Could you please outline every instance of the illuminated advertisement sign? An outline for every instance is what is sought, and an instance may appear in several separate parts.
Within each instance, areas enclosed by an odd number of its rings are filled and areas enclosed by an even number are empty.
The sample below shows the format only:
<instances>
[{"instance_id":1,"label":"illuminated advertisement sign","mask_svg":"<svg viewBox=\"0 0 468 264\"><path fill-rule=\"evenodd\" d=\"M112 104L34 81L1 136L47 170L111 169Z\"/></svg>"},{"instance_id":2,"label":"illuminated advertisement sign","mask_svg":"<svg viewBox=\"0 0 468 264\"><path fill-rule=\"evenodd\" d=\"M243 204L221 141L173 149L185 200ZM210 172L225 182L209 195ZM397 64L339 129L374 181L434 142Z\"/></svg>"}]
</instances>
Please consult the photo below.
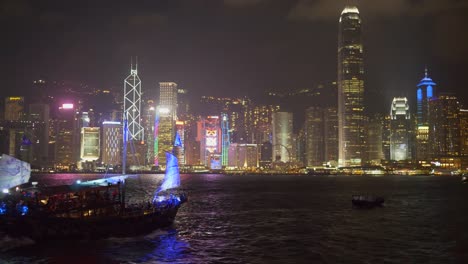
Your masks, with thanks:
<instances>
[{"instance_id":1,"label":"illuminated advertisement sign","mask_svg":"<svg viewBox=\"0 0 468 264\"><path fill-rule=\"evenodd\" d=\"M209 130L211 129L207 129L206 132L206 145L207 149L212 149L217 147L217 132L215 129Z\"/></svg>"},{"instance_id":2,"label":"illuminated advertisement sign","mask_svg":"<svg viewBox=\"0 0 468 264\"><path fill-rule=\"evenodd\" d=\"M73 107L74 105L70 103L64 103L62 106L63 109L73 109Z\"/></svg>"},{"instance_id":3,"label":"illuminated advertisement sign","mask_svg":"<svg viewBox=\"0 0 468 264\"><path fill-rule=\"evenodd\" d=\"M222 167L220 155L214 155L212 156L211 157L210 164L210 168L215 170L219 170L223 168Z\"/></svg>"}]
</instances>

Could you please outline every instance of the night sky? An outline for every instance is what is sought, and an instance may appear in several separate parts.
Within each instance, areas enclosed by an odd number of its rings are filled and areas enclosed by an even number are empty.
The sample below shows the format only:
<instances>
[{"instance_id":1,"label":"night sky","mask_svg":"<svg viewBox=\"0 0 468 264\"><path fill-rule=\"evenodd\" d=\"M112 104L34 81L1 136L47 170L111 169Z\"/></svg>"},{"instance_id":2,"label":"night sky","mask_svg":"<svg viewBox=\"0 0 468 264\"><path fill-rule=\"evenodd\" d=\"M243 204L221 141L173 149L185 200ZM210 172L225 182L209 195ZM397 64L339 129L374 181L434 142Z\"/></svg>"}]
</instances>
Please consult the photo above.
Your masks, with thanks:
<instances>
[{"instance_id":1,"label":"night sky","mask_svg":"<svg viewBox=\"0 0 468 264\"><path fill-rule=\"evenodd\" d=\"M0 45L1 96L24 94L32 87L32 80L45 77L51 80L66 80L81 81L97 88L120 87L129 72L130 56L138 56L139 69L143 90L155 89L159 81L174 81L194 95L237 96L256 96L267 89L286 90L313 87L318 83L336 80L338 21L341 11L347 3L357 3L363 23L366 81L365 89L375 98L377 110L387 111L393 96L407 96L414 98L416 85L423 76L425 66L429 67L429 74L438 85L438 91L456 92L463 104L468 106L467 67L468 57L468 0L364 0L360 1L300 0L171 0L124 1L0 0L0 26L2 34Z\"/></svg>"}]
</instances>

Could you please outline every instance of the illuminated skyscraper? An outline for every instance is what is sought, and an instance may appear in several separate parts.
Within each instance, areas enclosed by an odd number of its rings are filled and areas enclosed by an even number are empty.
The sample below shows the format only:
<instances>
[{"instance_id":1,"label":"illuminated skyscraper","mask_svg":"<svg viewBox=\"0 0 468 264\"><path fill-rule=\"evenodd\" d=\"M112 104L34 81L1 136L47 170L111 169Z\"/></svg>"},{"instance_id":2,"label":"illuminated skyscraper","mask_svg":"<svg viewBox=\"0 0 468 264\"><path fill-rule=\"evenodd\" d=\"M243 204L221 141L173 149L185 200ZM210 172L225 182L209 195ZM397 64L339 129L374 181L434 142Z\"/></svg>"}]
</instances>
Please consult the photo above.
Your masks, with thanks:
<instances>
[{"instance_id":1,"label":"illuminated skyscraper","mask_svg":"<svg viewBox=\"0 0 468 264\"><path fill-rule=\"evenodd\" d=\"M176 149L176 156L180 165L184 165L186 164L185 153L185 125L184 121L176 121L176 130L178 134L181 141L180 144Z\"/></svg>"},{"instance_id":2,"label":"illuminated skyscraper","mask_svg":"<svg viewBox=\"0 0 468 264\"><path fill-rule=\"evenodd\" d=\"M160 90L159 107L168 111L168 115L170 115L174 121L177 119L177 108L178 100L177 102L178 96L178 91L177 84L173 82L161 82L159 83L160 87Z\"/></svg>"},{"instance_id":3,"label":"illuminated skyscraper","mask_svg":"<svg viewBox=\"0 0 468 264\"><path fill-rule=\"evenodd\" d=\"M257 168L259 165L259 161L258 144L242 144L234 143L229 146L229 153L228 166L239 169L250 169Z\"/></svg>"},{"instance_id":4,"label":"illuminated skyscraper","mask_svg":"<svg viewBox=\"0 0 468 264\"><path fill-rule=\"evenodd\" d=\"M81 140L80 157L82 161L94 161L100 158L100 127L81 127Z\"/></svg>"},{"instance_id":5,"label":"illuminated skyscraper","mask_svg":"<svg viewBox=\"0 0 468 264\"><path fill-rule=\"evenodd\" d=\"M361 31L361 21L358 9L353 6L346 6L342 12L339 21L338 52L338 96L339 148L339 166L361 165L364 146L364 131L363 124L365 119L363 102L364 92L364 80L363 49Z\"/></svg>"},{"instance_id":6,"label":"illuminated skyscraper","mask_svg":"<svg viewBox=\"0 0 468 264\"><path fill-rule=\"evenodd\" d=\"M338 126L337 107L326 107L324 114L324 133L325 137L324 156L326 162L332 162L335 167L338 159Z\"/></svg>"},{"instance_id":7,"label":"illuminated skyscraper","mask_svg":"<svg viewBox=\"0 0 468 264\"><path fill-rule=\"evenodd\" d=\"M34 127L32 129L33 138L31 140L33 144L34 156L33 154L34 165L44 166L47 165L49 152L49 116L50 112L49 105L45 104L39 104L29 104L29 120L34 123Z\"/></svg>"},{"instance_id":8,"label":"illuminated skyscraper","mask_svg":"<svg viewBox=\"0 0 468 264\"><path fill-rule=\"evenodd\" d=\"M160 89L159 104L157 110L158 118L159 122L157 130L157 143L158 161L159 165L166 165L166 157L165 152L172 150L173 143L175 135L175 126L177 118L177 98L178 93L177 84L173 82L160 82L159 85Z\"/></svg>"},{"instance_id":9,"label":"illuminated skyscraper","mask_svg":"<svg viewBox=\"0 0 468 264\"><path fill-rule=\"evenodd\" d=\"M141 102L142 98L141 85L141 81L137 74L137 64L135 65L135 69L133 69L133 65L132 63L130 74L124 81L124 114L123 119L126 120L128 129L128 140L144 141L144 129L141 123Z\"/></svg>"},{"instance_id":10,"label":"illuminated skyscraper","mask_svg":"<svg viewBox=\"0 0 468 264\"><path fill-rule=\"evenodd\" d=\"M104 165L111 165L115 166L116 165L121 164L122 160L121 150L122 142L122 127L120 122L110 121L106 121L102 123L103 130L102 133L103 134L102 145L101 150L102 148L101 159Z\"/></svg>"},{"instance_id":11,"label":"illuminated skyscraper","mask_svg":"<svg viewBox=\"0 0 468 264\"><path fill-rule=\"evenodd\" d=\"M288 112L277 112L272 114L272 151L273 161L291 162L295 159L292 155L293 151L293 114Z\"/></svg>"},{"instance_id":12,"label":"illuminated skyscraper","mask_svg":"<svg viewBox=\"0 0 468 264\"><path fill-rule=\"evenodd\" d=\"M431 98L429 102L429 112L428 116L429 126L429 142L432 149L432 157L437 158L451 156L456 156L460 155L460 106L456 96L446 94Z\"/></svg>"},{"instance_id":13,"label":"illuminated skyscraper","mask_svg":"<svg viewBox=\"0 0 468 264\"><path fill-rule=\"evenodd\" d=\"M222 141L221 124L219 116L209 116L202 119L198 122L198 138L200 142L200 159L201 163L208 167L212 169L221 169L221 162Z\"/></svg>"},{"instance_id":14,"label":"illuminated skyscraper","mask_svg":"<svg viewBox=\"0 0 468 264\"><path fill-rule=\"evenodd\" d=\"M382 114L374 114L370 116L368 120L365 124L366 142L366 147L364 151L363 157L367 165L380 165L382 160L384 157L382 146L383 146L382 137L383 124L384 118Z\"/></svg>"},{"instance_id":15,"label":"illuminated skyscraper","mask_svg":"<svg viewBox=\"0 0 468 264\"><path fill-rule=\"evenodd\" d=\"M280 106L276 105L261 105L253 107L251 111L251 123L252 128L251 128L253 140L254 143L259 144L270 141L272 130L272 114L280 110Z\"/></svg>"},{"instance_id":16,"label":"illuminated skyscraper","mask_svg":"<svg viewBox=\"0 0 468 264\"><path fill-rule=\"evenodd\" d=\"M461 155L465 157L468 157L468 109L460 109L460 129L461 127L460 135L461 139L459 140L461 141L460 145L461 151Z\"/></svg>"},{"instance_id":17,"label":"illuminated skyscraper","mask_svg":"<svg viewBox=\"0 0 468 264\"><path fill-rule=\"evenodd\" d=\"M175 131L175 122L170 114L164 109L158 108L159 113L158 114L158 119L159 121L157 127L157 141L158 165L163 167L166 163L166 156L165 152L172 150L174 141Z\"/></svg>"},{"instance_id":18,"label":"illuminated skyscraper","mask_svg":"<svg viewBox=\"0 0 468 264\"><path fill-rule=\"evenodd\" d=\"M55 126L56 131L55 132L56 137L55 148L55 164L57 169L62 170L70 170L78 160L79 156L80 149L79 142L79 129L77 125L75 114L76 113L75 108L73 104L66 103L61 106L58 111L58 115Z\"/></svg>"},{"instance_id":19,"label":"illuminated skyscraper","mask_svg":"<svg viewBox=\"0 0 468 264\"><path fill-rule=\"evenodd\" d=\"M21 118L25 115L24 110L24 97L6 97L5 100L5 120L13 121L17 121L23 119Z\"/></svg>"},{"instance_id":20,"label":"illuminated skyscraper","mask_svg":"<svg viewBox=\"0 0 468 264\"><path fill-rule=\"evenodd\" d=\"M411 132L411 122L408 101L406 97L397 97L393 99L391 106L390 115L391 120L390 123L390 159L395 161L406 160L411 158L410 148L411 142L410 138Z\"/></svg>"},{"instance_id":21,"label":"illuminated skyscraper","mask_svg":"<svg viewBox=\"0 0 468 264\"><path fill-rule=\"evenodd\" d=\"M324 135L324 109L321 107L317 107L313 106L306 109L305 126L305 166L315 166L322 165L324 160L324 142L325 144Z\"/></svg>"},{"instance_id":22,"label":"illuminated skyscraper","mask_svg":"<svg viewBox=\"0 0 468 264\"><path fill-rule=\"evenodd\" d=\"M224 113L222 114L221 115L221 119L222 139L222 152L221 156L222 160L222 166L227 166L228 164L228 151L230 143L229 126L229 124L228 115Z\"/></svg>"},{"instance_id":23,"label":"illuminated skyscraper","mask_svg":"<svg viewBox=\"0 0 468 264\"><path fill-rule=\"evenodd\" d=\"M426 67L425 71L425 75L423 79L418 83L417 88L417 122L418 126L428 126L429 101L430 99L435 96L435 88L436 84L428 75L428 71Z\"/></svg>"},{"instance_id":24,"label":"illuminated skyscraper","mask_svg":"<svg viewBox=\"0 0 468 264\"><path fill-rule=\"evenodd\" d=\"M430 77L429 79L427 69L426 67L424 78L418 83L417 88L417 106L416 119L417 123L416 132L416 160L428 160L431 156L431 149L429 141L429 102L435 95L435 88L436 84Z\"/></svg>"}]
</instances>

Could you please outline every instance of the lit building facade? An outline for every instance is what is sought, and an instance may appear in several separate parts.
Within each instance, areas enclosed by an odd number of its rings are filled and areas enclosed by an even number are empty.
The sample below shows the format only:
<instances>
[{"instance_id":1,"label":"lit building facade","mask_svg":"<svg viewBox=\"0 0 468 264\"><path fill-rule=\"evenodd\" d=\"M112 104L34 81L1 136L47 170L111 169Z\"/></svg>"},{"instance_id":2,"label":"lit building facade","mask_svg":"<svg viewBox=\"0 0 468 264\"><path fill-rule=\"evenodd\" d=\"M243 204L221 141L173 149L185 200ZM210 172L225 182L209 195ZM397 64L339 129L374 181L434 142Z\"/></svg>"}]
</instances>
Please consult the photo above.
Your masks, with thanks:
<instances>
[{"instance_id":1,"label":"lit building facade","mask_svg":"<svg viewBox=\"0 0 468 264\"><path fill-rule=\"evenodd\" d=\"M98 160L100 157L100 127L81 127L81 141L80 156L81 160L86 162Z\"/></svg>"},{"instance_id":2,"label":"lit building facade","mask_svg":"<svg viewBox=\"0 0 468 264\"><path fill-rule=\"evenodd\" d=\"M169 112L165 115L170 115L174 122L177 118L178 95L178 91L177 84L173 82L160 82L159 85L160 89L159 104L160 109L164 109L168 111Z\"/></svg>"},{"instance_id":3,"label":"lit building facade","mask_svg":"<svg viewBox=\"0 0 468 264\"><path fill-rule=\"evenodd\" d=\"M25 113L24 110L24 97L20 97L16 96L18 97L6 97L5 100L5 106L4 119L10 121L18 121L23 119Z\"/></svg>"},{"instance_id":4,"label":"lit building facade","mask_svg":"<svg viewBox=\"0 0 468 264\"><path fill-rule=\"evenodd\" d=\"M175 122L172 116L167 112L163 109L159 109L159 116L158 118L159 122L157 130L157 149L158 157L157 161L159 166L166 166L166 152L171 152L173 147L174 140L175 134Z\"/></svg>"},{"instance_id":5,"label":"lit building facade","mask_svg":"<svg viewBox=\"0 0 468 264\"><path fill-rule=\"evenodd\" d=\"M160 93L159 100L159 104L157 108L158 121L157 128L157 139L154 141L157 142L157 158L156 165L162 166L166 166L166 151L172 151L174 141L176 126L177 115L178 95L178 91L177 84L173 82L159 82Z\"/></svg>"},{"instance_id":6,"label":"lit building facade","mask_svg":"<svg viewBox=\"0 0 468 264\"><path fill-rule=\"evenodd\" d=\"M176 156L180 165L184 165L186 164L185 153L185 123L182 121L176 121L176 130L179 136L181 141L181 145L176 148L177 154L176 152Z\"/></svg>"},{"instance_id":7,"label":"lit building facade","mask_svg":"<svg viewBox=\"0 0 468 264\"><path fill-rule=\"evenodd\" d=\"M189 91L186 89L177 88L177 112L176 112L178 121L179 120L183 120L185 121L187 119L191 112L191 107L189 97Z\"/></svg>"},{"instance_id":8,"label":"lit building facade","mask_svg":"<svg viewBox=\"0 0 468 264\"><path fill-rule=\"evenodd\" d=\"M121 152L122 144L122 127L120 122L112 121L104 121L102 124L102 135L101 155L101 159L103 164L111 166L120 165L122 162L122 156Z\"/></svg>"},{"instance_id":9,"label":"lit building facade","mask_svg":"<svg viewBox=\"0 0 468 264\"><path fill-rule=\"evenodd\" d=\"M253 107L251 112L252 122L251 121L252 127L253 143L260 144L271 140L272 128L272 114L280 110L280 106L276 105L261 105Z\"/></svg>"},{"instance_id":10,"label":"lit building facade","mask_svg":"<svg viewBox=\"0 0 468 264\"><path fill-rule=\"evenodd\" d=\"M141 123L141 106L142 98L141 85L141 81L138 75L137 66L133 70L133 65L131 65L130 75L124 80L124 109L123 118L124 122L123 126L127 126L128 134L127 132L128 140L140 141L140 142L144 141L144 129Z\"/></svg>"},{"instance_id":11,"label":"lit building facade","mask_svg":"<svg viewBox=\"0 0 468 264\"><path fill-rule=\"evenodd\" d=\"M429 101L429 113L428 117L429 121L429 140L432 152L432 157L435 158L450 156L460 156L460 141L461 143L460 134L460 106L457 97L450 95L441 95L433 98Z\"/></svg>"},{"instance_id":12,"label":"lit building facade","mask_svg":"<svg viewBox=\"0 0 468 264\"><path fill-rule=\"evenodd\" d=\"M228 167L238 169L249 169L253 170L259 167L259 153L257 144L240 144L234 143L229 146L229 151Z\"/></svg>"},{"instance_id":13,"label":"lit building facade","mask_svg":"<svg viewBox=\"0 0 468 264\"><path fill-rule=\"evenodd\" d=\"M432 152L429 140L429 102L435 95L436 83L428 76L428 72L426 67L424 78L417 84L417 88L416 101L417 99L416 120L417 124L416 125L416 159L421 161L425 160L429 160L431 157L431 152Z\"/></svg>"},{"instance_id":14,"label":"lit building facade","mask_svg":"<svg viewBox=\"0 0 468 264\"><path fill-rule=\"evenodd\" d=\"M366 141L366 145L365 152L363 156L363 160L365 164L370 165L380 165L383 158L384 158L382 146L382 130L383 126L382 125L384 117L380 114L374 114L369 117L368 123L367 121L365 125Z\"/></svg>"},{"instance_id":15,"label":"lit building facade","mask_svg":"<svg viewBox=\"0 0 468 264\"><path fill-rule=\"evenodd\" d=\"M337 107L326 107L324 113L324 133L325 137L324 142L324 161L328 162L330 166L331 165L336 166L338 159L338 124Z\"/></svg>"},{"instance_id":16,"label":"lit building facade","mask_svg":"<svg viewBox=\"0 0 468 264\"><path fill-rule=\"evenodd\" d=\"M325 135L324 136L323 108L319 107L310 107L306 109L305 130L305 166L319 166L323 164L324 159Z\"/></svg>"},{"instance_id":17,"label":"lit building facade","mask_svg":"<svg viewBox=\"0 0 468 264\"><path fill-rule=\"evenodd\" d=\"M79 140L80 136L80 132L76 116L75 108L74 104L68 103L64 103L59 109L58 113L58 117L55 123L55 165L57 169L62 170L71 170L74 165L75 167L78 160L76 153L79 153L80 149L80 144Z\"/></svg>"},{"instance_id":18,"label":"lit building facade","mask_svg":"<svg viewBox=\"0 0 468 264\"><path fill-rule=\"evenodd\" d=\"M222 147L221 162L223 167L227 166L228 164L228 152L229 146L231 142L230 139L229 122L228 115L222 112L221 117L221 121L222 141Z\"/></svg>"},{"instance_id":19,"label":"lit building facade","mask_svg":"<svg viewBox=\"0 0 468 264\"><path fill-rule=\"evenodd\" d=\"M292 155L293 151L293 114L289 112L277 112L272 114L272 153L273 161L291 162L295 159Z\"/></svg>"},{"instance_id":20,"label":"lit building facade","mask_svg":"<svg viewBox=\"0 0 468 264\"><path fill-rule=\"evenodd\" d=\"M37 165L43 167L48 164L49 158L49 126L50 112L49 105L45 104L30 104L29 107L29 120L35 124L32 129L32 134L33 138L31 140L33 147L33 160L32 164Z\"/></svg>"},{"instance_id":21,"label":"lit building facade","mask_svg":"<svg viewBox=\"0 0 468 264\"><path fill-rule=\"evenodd\" d=\"M200 144L200 160L202 164L213 169L213 165L218 166L217 162L219 161L219 166L223 166L221 164L222 140L221 125L219 116L208 116L198 122L198 137Z\"/></svg>"},{"instance_id":22,"label":"lit building facade","mask_svg":"<svg viewBox=\"0 0 468 264\"><path fill-rule=\"evenodd\" d=\"M363 49L361 31L361 20L358 9L353 6L346 6L342 12L339 21L338 50L338 105L339 139L339 166L346 166L361 165L364 147L364 123L365 119L364 112L364 74Z\"/></svg>"},{"instance_id":23,"label":"lit building facade","mask_svg":"<svg viewBox=\"0 0 468 264\"><path fill-rule=\"evenodd\" d=\"M398 161L411 159L411 127L412 121L410 117L410 113L408 101L406 97L397 97L393 99L391 106L390 113L391 122L390 120L390 159L393 160Z\"/></svg>"},{"instance_id":24,"label":"lit building facade","mask_svg":"<svg viewBox=\"0 0 468 264\"><path fill-rule=\"evenodd\" d=\"M468 157L468 109L460 109L460 142L461 140L460 147L461 156Z\"/></svg>"}]
</instances>

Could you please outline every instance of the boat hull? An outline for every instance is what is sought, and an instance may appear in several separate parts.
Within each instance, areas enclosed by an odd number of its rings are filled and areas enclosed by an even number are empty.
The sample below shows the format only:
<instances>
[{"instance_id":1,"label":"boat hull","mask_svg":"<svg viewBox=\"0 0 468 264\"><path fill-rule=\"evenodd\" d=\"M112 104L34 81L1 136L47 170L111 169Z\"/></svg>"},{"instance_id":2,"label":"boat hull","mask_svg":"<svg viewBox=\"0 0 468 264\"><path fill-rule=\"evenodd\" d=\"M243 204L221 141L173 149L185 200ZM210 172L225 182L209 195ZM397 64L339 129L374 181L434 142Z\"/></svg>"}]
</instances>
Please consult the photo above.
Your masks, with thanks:
<instances>
[{"instance_id":1,"label":"boat hull","mask_svg":"<svg viewBox=\"0 0 468 264\"><path fill-rule=\"evenodd\" d=\"M28 237L36 241L49 240L68 240L72 239L76 240L83 239L92 240L113 237L129 237L141 235L149 233L160 228L168 227L174 222L179 206L166 209L162 212L158 211L142 214L123 216L117 215L111 216L75 218L59 217L35 217L31 216L27 217L5 217L1 219L2 231L13 237Z\"/></svg>"}]
</instances>

